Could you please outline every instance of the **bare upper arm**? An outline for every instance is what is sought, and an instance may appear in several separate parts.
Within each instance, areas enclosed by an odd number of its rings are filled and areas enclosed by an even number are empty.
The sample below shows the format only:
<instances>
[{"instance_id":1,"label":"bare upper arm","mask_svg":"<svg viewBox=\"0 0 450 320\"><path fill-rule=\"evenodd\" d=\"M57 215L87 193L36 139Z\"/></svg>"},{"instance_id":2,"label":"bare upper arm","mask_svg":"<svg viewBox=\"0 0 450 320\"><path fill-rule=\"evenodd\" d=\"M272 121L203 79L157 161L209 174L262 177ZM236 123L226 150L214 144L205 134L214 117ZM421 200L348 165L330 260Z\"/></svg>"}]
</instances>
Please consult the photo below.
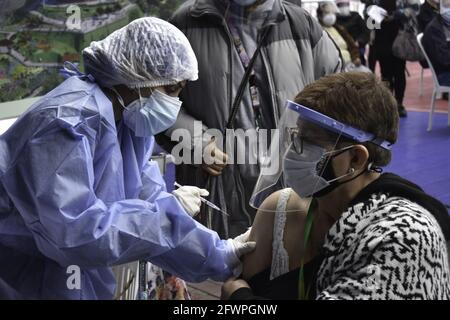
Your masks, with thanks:
<instances>
[{"instance_id":1,"label":"bare upper arm","mask_svg":"<svg viewBox=\"0 0 450 320\"><path fill-rule=\"evenodd\" d=\"M247 279L269 267L270 267L272 259L272 249L274 218L276 213L276 209L281 190L277 191L268 197L257 212L252 228L249 239L257 243L256 248L253 252L245 256L243 260L243 278ZM297 250L302 242L303 228L309 201L302 199L295 194L296 193L292 191L288 201L284 239L284 245L292 261L291 265L295 265L300 252Z\"/></svg>"}]
</instances>

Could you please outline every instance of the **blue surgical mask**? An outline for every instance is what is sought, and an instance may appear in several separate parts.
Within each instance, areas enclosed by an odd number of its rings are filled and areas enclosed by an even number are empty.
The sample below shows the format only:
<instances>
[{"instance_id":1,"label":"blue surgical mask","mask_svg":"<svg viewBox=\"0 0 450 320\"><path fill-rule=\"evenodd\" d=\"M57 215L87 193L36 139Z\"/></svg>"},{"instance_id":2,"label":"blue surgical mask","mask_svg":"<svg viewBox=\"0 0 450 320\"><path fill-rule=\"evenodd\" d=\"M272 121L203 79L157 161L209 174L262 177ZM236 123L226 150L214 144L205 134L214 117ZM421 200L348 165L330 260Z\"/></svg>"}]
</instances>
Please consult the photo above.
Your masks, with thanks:
<instances>
[{"instance_id":1,"label":"blue surgical mask","mask_svg":"<svg viewBox=\"0 0 450 320\"><path fill-rule=\"evenodd\" d=\"M153 136L171 127L175 122L182 103L178 97L173 97L156 90L154 90L151 96L147 98L141 98L134 101L126 107L123 113L124 122L128 127L134 131L136 136L141 137Z\"/></svg>"}]
</instances>

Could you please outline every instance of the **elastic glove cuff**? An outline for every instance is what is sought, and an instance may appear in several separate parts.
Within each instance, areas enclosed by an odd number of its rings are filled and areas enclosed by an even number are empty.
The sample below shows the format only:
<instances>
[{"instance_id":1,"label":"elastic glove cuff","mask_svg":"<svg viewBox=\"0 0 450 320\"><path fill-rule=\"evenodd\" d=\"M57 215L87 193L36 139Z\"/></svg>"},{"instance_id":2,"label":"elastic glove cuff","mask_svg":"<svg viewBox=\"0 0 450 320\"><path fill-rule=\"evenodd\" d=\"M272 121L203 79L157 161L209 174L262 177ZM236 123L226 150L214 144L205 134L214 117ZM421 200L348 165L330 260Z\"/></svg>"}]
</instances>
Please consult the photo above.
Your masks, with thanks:
<instances>
[{"instance_id":1,"label":"elastic glove cuff","mask_svg":"<svg viewBox=\"0 0 450 320\"><path fill-rule=\"evenodd\" d=\"M233 275L237 277L241 274L242 270L242 264L237 254L237 249L234 243L233 239L227 239L229 251L227 255L227 263L230 267L231 270L232 268Z\"/></svg>"}]
</instances>

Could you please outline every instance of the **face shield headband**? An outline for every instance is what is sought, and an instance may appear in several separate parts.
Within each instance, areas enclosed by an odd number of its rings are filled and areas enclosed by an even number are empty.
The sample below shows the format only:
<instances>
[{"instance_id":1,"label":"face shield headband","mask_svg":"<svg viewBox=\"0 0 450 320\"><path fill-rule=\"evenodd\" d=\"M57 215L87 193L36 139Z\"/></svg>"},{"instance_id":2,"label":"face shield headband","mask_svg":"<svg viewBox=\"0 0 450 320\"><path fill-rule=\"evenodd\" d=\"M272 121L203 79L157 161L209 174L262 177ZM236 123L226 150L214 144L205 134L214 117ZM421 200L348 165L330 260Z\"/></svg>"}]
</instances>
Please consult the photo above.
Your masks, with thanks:
<instances>
[{"instance_id":1,"label":"face shield headband","mask_svg":"<svg viewBox=\"0 0 450 320\"><path fill-rule=\"evenodd\" d=\"M328 151L324 148L316 145L315 141L304 141L303 137L291 136L289 142L290 148L287 152L283 161L283 174L286 184L291 187L302 197L320 197L329 193L337 187L343 184L355 179L368 170L379 172L381 168L372 168L372 163L369 164L367 169L362 171L358 174L350 179L342 181L342 178L353 175L355 169L351 168L347 174L336 177L330 161L335 157L347 151L351 150L354 146L349 146L336 150L335 147L340 138L344 137L349 140L362 143L366 142L370 142L389 150L391 145L388 141L376 138L374 135L345 124L301 105L288 101L287 107L299 114L299 118L302 122L338 136L332 151Z\"/></svg>"},{"instance_id":2,"label":"face shield headband","mask_svg":"<svg viewBox=\"0 0 450 320\"><path fill-rule=\"evenodd\" d=\"M369 142L379 146L387 150L391 150L392 143L380 138L377 138L375 135L353 127L340 122L332 118L304 106L288 100L286 106L288 108L292 110L297 112L302 118L328 131L333 133L347 138L356 142L362 143Z\"/></svg>"}]
</instances>

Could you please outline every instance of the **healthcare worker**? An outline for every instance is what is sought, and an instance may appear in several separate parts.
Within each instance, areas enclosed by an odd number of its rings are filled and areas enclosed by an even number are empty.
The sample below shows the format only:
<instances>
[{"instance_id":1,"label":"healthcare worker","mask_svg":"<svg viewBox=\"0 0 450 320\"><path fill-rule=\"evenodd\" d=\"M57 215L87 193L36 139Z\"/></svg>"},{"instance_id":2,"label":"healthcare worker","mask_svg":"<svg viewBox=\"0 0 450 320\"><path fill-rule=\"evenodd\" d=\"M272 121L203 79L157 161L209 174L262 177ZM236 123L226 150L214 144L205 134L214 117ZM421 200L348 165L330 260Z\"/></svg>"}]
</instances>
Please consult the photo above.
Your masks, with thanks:
<instances>
[{"instance_id":1,"label":"healthcare worker","mask_svg":"<svg viewBox=\"0 0 450 320\"><path fill-rule=\"evenodd\" d=\"M168 128L176 119L181 103L177 97L184 83L198 79L197 60L185 36L171 24L156 18L143 18L134 21L101 41L93 43L82 52L86 74L70 69L64 71L69 78L29 108L0 139L0 279L18 296L35 299L111 299L116 283L109 266L137 260L147 260L188 281L201 281L207 278L223 280L239 270L239 256L253 249L255 243L245 242L246 234L234 239L221 240L216 233L196 222L191 216L199 211L200 194L206 195L205 190L187 186L176 191L180 201L167 191L157 165L149 160L154 142L153 135ZM188 214L180 203L188 207Z\"/></svg>"}]
</instances>

